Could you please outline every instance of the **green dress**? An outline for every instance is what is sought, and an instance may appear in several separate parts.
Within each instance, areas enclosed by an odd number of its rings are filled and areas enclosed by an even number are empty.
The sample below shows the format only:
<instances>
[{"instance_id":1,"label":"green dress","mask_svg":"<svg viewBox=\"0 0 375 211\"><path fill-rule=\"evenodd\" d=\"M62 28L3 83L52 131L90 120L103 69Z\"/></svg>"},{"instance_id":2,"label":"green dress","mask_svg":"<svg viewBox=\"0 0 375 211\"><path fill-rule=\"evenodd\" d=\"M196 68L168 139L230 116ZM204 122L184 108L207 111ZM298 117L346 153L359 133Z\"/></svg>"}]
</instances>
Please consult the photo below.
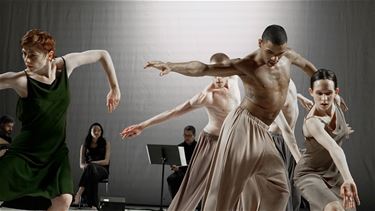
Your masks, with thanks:
<instances>
[{"instance_id":1,"label":"green dress","mask_svg":"<svg viewBox=\"0 0 375 211\"><path fill-rule=\"evenodd\" d=\"M21 130L12 143L11 147L0 160L0 201L6 201L16 199L25 196L37 196L51 199L66 193L73 194L73 185L68 155L68 149L65 141L66 137L66 115L69 103L70 102L68 80L66 68L61 71L56 73L56 80L50 85L44 84L29 77L26 72L28 97L23 98L19 98L17 106L17 117L22 122L22 126Z\"/></svg>"}]
</instances>

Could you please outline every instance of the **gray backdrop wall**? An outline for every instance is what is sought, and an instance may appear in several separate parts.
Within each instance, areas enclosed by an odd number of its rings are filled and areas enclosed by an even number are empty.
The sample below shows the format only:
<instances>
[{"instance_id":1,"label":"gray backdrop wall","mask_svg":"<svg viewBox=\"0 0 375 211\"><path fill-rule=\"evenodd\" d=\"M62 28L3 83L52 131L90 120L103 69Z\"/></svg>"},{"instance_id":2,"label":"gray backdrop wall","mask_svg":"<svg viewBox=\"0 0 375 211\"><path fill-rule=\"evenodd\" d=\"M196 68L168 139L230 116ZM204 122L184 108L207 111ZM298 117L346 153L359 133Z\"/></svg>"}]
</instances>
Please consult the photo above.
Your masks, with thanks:
<instances>
[{"instance_id":1,"label":"gray backdrop wall","mask_svg":"<svg viewBox=\"0 0 375 211\"><path fill-rule=\"evenodd\" d=\"M88 131L89 125L95 121L102 123L105 131L104 135L112 144L110 184L110 194L114 196L125 196L128 203L147 204L158 204L161 172L160 166L149 165L145 149L146 143L177 144L182 141L182 130L185 125L192 124L200 131L207 121L205 110L199 110L164 124L150 128L138 137L129 141L122 141L119 134L123 127L136 123L181 103L192 96L210 82L211 78L191 78L172 73L162 78L158 77L158 72L142 70L144 63L149 60L178 61L200 60L207 63L210 56L217 52L225 52L231 57L243 57L257 48L257 40L266 26L274 23L282 25L286 28L289 38L289 46L310 60L318 67L333 69L338 75L341 94L346 100L350 108L347 118L355 132L344 146L350 169L358 186L362 204L358 210L375 210L375 202L373 198L375 186L375 143L372 136L374 130L375 102L373 91L375 58L375 28L372 22L375 18L375 3L368 1L311 1L191 2L90 1L86 0L68 1L50 1L2 0L0 4L0 72L24 70L18 41L26 31L32 28L40 28L49 32L56 37L58 55L90 49L107 49L112 56L117 72L123 96L121 106L112 114L107 113L104 100L108 90L106 79L99 65L82 66L70 78L71 102L68 119L67 141L70 148L71 165L76 185L82 172L78 167L79 149ZM14 116L17 97L13 90L0 91L0 114L7 113ZM300 92L307 95L309 78L295 68L292 75ZM296 133L299 144L303 148L303 139L301 133L302 118L306 113L301 110ZM169 194L165 190L163 203L167 204L171 201ZM16 124L16 132L21 125Z\"/></svg>"}]
</instances>

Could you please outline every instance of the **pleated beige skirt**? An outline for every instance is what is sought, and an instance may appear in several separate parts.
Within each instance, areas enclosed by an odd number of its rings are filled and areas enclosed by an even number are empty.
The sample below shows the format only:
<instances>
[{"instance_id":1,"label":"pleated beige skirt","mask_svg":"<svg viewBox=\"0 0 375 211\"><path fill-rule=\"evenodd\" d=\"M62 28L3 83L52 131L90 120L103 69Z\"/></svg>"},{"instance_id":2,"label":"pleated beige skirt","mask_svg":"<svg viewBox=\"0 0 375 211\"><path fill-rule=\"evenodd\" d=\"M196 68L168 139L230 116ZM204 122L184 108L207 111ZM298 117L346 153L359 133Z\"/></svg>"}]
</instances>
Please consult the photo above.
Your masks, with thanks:
<instances>
[{"instance_id":1,"label":"pleated beige skirt","mask_svg":"<svg viewBox=\"0 0 375 211\"><path fill-rule=\"evenodd\" d=\"M222 128L218 141L218 145L211 164L207 186L203 200L204 204L203 210L210 211L222 211L236 210L240 206L245 206L244 210L279 211L285 210L289 195L289 190L285 168L282 160L272 140L271 136L268 132L268 126L258 119L251 115L249 111L240 106L227 116Z\"/></svg>"}]
</instances>

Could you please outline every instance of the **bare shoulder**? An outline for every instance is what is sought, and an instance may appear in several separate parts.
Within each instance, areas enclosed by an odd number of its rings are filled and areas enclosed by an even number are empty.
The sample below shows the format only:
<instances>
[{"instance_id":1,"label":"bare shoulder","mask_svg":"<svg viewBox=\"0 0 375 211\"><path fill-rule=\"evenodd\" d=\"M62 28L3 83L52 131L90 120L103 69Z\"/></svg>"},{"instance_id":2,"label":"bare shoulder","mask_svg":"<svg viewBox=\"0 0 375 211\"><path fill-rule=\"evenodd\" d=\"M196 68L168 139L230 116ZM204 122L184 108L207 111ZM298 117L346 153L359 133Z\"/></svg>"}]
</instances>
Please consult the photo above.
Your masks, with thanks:
<instances>
[{"instance_id":1,"label":"bare shoulder","mask_svg":"<svg viewBox=\"0 0 375 211\"><path fill-rule=\"evenodd\" d=\"M299 66L304 67L302 66L308 65L306 64L310 62L305 58L295 51L291 49L287 49L289 50L284 54L286 58L287 57L291 62L291 63L296 65Z\"/></svg>"},{"instance_id":2,"label":"bare shoulder","mask_svg":"<svg viewBox=\"0 0 375 211\"><path fill-rule=\"evenodd\" d=\"M57 68L56 70L59 72L61 72L65 67L65 59L62 57L58 57L53 60L53 61Z\"/></svg>"},{"instance_id":3,"label":"bare shoulder","mask_svg":"<svg viewBox=\"0 0 375 211\"><path fill-rule=\"evenodd\" d=\"M26 78L25 70L21 71L15 72L8 72L1 74L0 74L2 78L11 79L18 79L24 77Z\"/></svg>"},{"instance_id":4,"label":"bare shoulder","mask_svg":"<svg viewBox=\"0 0 375 211\"><path fill-rule=\"evenodd\" d=\"M0 79L2 83L8 85L6 86L10 86L7 88L14 88L18 86L23 85L23 82L26 83L26 75L25 71L20 71L18 72L8 72L1 74L0 75Z\"/></svg>"},{"instance_id":5,"label":"bare shoulder","mask_svg":"<svg viewBox=\"0 0 375 211\"><path fill-rule=\"evenodd\" d=\"M239 60L236 60L235 64L240 64L238 65L245 64L256 64L255 58L256 54L255 53L251 53L253 54L250 54Z\"/></svg>"},{"instance_id":6,"label":"bare shoulder","mask_svg":"<svg viewBox=\"0 0 375 211\"><path fill-rule=\"evenodd\" d=\"M303 131L305 135L305 136L309 137L314 136L318 133L321 133L324 129L324 125L320 118L316 116L311 116L306 118L303 127Z\"/></svg>"},{"instance_id":7,"label":"bare shoulder","mask_svg":"<svg viewBox=\"0 0 375 211\"><path fill-rule=\"evenodd\" d=\"M322 126L323 124L323 119L322 121L321 117L313 116L309 116L311 117L307 117L305 121L306 126L310 127L312 126L316 127L317 126Z\"/></svg>"},{"instance_id":8,"label":"bare shoulder","mask_svg":"<svg viewBox=\"0 0 375 211\"><path fill-rule=\"evenodd\" d=\"M327 116L317 116L313 115L309 117L306 117L305 122L305 124L309 131L321 132L325 131L325 126L330 122L331 118Z\"/></svg>"},{"instance_id":9,"label":"bare shoulder","mask_svg":"<svg viewBox=\"0 0 375 211\"><path fill-rule=\"evenodd\" d=\"M299 54L294 50L290 48L288 48L288 49L284 54L284 56L288 58L289 60L293 61L299 57L300 57L300 54Z\"/></svg>"},{"instance_id":10,"label":"bare shoulder","mask_svg":"<svg viewBox=\"0 0 375 211\"><path fill-rule=\"evenodd\" d=\"M259 65L258 64L255 59L255 54L253 53L241 59L234 62L233 65L243 73L243 75L247 75L247 73L251 72L257 69ZM241 76L240 74L239 76Z\"/></svg>"},{"instance_id":11,"label":"bare shoulder","mask_svg":"<svg viewBox=\"0 0 375 211\"><path fill-rule=\"evenodd\" d=\"M7 89L9 88L15 90L19 96L24 97L27 95L27 79L25 71L20 71L18 72L8 72L1 74L0 75L0 89Z\"/></svg>"},{"instance_id":12,"label":"bare shoulder","mask_svg":"<svg viewBox=\"0 0 375 211\"><path fill-rule=\"evenodd\" d=\"M69 53L62 56L54 59L54 62L57 68L57 71L62 72L60 71L66 70L69 77L71 75L72 71L77 65L78 64L75 64L80 62L80 59L75 58L82 53L73 52L75 53Z\"/></svg>"}]
</instances>

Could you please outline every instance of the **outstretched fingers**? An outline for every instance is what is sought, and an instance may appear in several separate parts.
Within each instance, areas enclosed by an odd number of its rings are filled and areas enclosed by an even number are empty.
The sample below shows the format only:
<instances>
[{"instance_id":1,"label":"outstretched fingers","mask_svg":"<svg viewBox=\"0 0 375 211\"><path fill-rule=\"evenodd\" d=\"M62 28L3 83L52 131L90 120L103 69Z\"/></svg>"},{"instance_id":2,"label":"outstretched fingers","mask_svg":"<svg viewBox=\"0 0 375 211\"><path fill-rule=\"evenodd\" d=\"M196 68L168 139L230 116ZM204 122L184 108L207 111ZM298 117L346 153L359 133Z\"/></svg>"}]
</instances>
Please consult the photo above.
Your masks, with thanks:
<instances>
[{"instance_id":1,"label":"outstretched fingers","mask_svg":"<svg viewBox=\"0 0 375 211\"><path fill-rule=\"evenodd\" d=\"M357 204L358 206L360 203L360 202L356 186L354 183L344 183L341 188L340 191L340 195L342 196L343 200L343 204L344 208L355 208Z\"/></svg>"},{"instance_id":2,"label":"outstretched fingers","mask_svg":"<svg viewBox=\"0 0 375 211\"><path fill-rule=\"evenodd\" d=\"M123 129L123 130L120 134L122 138L122 139L131 138L136 136L140 134L141 132L141 130L138 125L133 125L128 127Z\"/></svg>"},{"instance_id":3,"label":"outstretched fingers","mask_svg":"<svg viewBox=\"0 0 375 211\"><path fill-rule=\"evenodd\" d=\"M106 105L108 108L108 110L110 113L114 111L119 105L121 97L121 94L119 90L117 89L111 89L108 94L107 96L107 100Z\"/></svg>"},{"instance_id":4,"label":"outstretched fingers","mask_svg":"<svg viewBox=\"0 0 375 211\"><path fill-rule=\"evenodd\" d=\"M118 107L119 103L120 100L118 99L109 98L107 101L108 112L109 111L111 113Z\"/></svg>"},{"instance_id":5,"label":"outstretched fingers","mask_svg":"<svg viewBox=\"0 0 375 211\"><path fill-rule=\"evenodd\" d=\"M144 69L150 68L154 68L157 69L161 71L159 74L161 76L168 74L170 71L170 69L166 63L159 61L149 61L145 64Z\"/></svg>"},{"instance_id":6,"label":"outstretched fingers","mask_svg":"<svg viewBox=\"0 0 375 211\"><path fill-rule=\"evenodd\" d=\"M144 69L149 68L153 68L151 67L159 69L161 66L161 64L164 62L156 61L150 61L146 62L146 63L144 67Z\"/></svg>"}]
</instances>

